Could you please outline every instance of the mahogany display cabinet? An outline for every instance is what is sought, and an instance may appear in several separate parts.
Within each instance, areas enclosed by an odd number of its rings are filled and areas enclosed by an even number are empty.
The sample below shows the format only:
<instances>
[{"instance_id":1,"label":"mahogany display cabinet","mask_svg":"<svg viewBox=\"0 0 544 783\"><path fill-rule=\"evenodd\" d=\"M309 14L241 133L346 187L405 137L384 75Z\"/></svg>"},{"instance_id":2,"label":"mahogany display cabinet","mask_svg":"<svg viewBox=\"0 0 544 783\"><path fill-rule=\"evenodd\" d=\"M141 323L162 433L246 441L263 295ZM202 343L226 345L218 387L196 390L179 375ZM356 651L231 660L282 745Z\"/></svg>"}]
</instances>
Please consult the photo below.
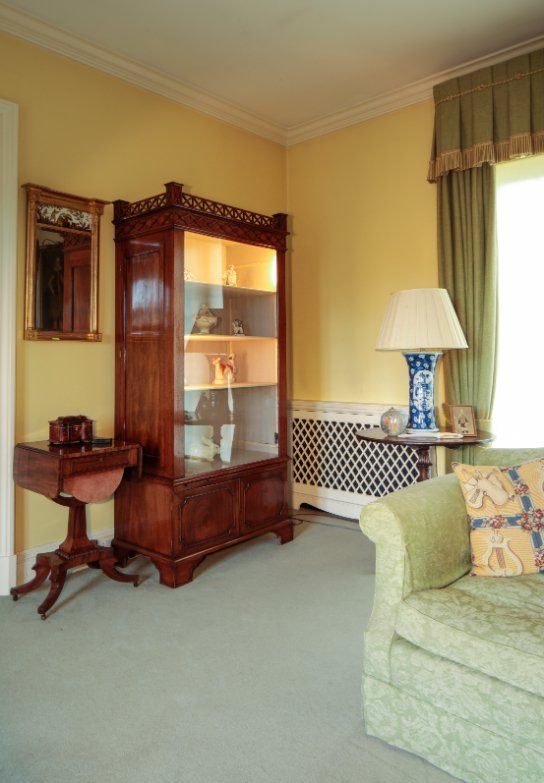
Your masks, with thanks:
<instances>
[{"instance_id":1,"label":"mahogany display cabinet","mask_svg":"<svg viewBox=\"0 0 544 783\"><path fill-rule=\"evenodd\" d=\"M115 201L114 208L116 264L116 437L143 445L143 479L139 482L125 482L116 493L114 550L122 564L134 553L148 556L159 570L161 583L174 588L191 580L196 566L210 553L271 531L284 543L293 539L293 522L289 517L287 499L287 461L285 288L286 214L265 216L184 193L182 184L168 182L163 193L137 202Z\"/></svg>"}]
</instances>

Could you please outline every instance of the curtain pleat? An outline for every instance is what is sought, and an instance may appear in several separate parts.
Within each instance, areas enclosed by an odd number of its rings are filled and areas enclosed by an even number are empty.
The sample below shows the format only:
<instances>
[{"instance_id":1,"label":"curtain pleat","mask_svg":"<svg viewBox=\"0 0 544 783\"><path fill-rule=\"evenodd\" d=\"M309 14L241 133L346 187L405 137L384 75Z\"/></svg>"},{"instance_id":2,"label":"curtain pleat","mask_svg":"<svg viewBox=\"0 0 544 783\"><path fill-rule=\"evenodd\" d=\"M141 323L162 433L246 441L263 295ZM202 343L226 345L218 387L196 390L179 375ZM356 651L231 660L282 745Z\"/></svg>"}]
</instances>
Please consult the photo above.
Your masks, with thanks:
<instances>
[{"instance_id":1,"label":"curtain pleat","mask_svg":"<svg viewBox=\"0 0 544 783\"><path fill-rule=\"evenodd\" d=\"M474 405L480 430L489 430L494 396L497 342L498 297L494 170L492 166L485 164L477 168L446 174L438 180L438 245L440 286L448 290L468 342L468 350L449 351L445 355L446 398L450 403ZM454 459L471 461L470 448L456 451Z\"/></svg>"},{"instance_id":2,"label":"curtain pleat","mask_svg":"<svg viewBox=\"0 0 544 783\"><path fill-rule=\"evenodd\" d=\"M436 85L434 89L435 111L434 138L427 179L434 182L450 171L462 171L487 163L491 164L529 155L544 153L544 48Z\"/></svg>"}]
</instances>

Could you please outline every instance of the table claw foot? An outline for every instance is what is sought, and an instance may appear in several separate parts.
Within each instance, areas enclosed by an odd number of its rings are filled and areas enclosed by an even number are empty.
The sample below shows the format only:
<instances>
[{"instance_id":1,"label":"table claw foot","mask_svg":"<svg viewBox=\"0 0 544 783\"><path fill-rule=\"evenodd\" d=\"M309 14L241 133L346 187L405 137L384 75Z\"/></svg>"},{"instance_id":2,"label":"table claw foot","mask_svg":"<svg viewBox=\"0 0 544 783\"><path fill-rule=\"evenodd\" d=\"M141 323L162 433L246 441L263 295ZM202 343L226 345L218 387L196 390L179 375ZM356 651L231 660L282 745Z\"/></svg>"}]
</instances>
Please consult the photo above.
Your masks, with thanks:
<instances>
[{"instance_id":1,"label":"table claw foot","mask_svg":"<svg viewBox=\"0 0 544 783\"><path fill-rule=\"evenodd\" d=\"M140 579L138 575L125 574L118 571L115 566L115 559L102 559L99 563L101 569L110 579L120 582L133 583L134 587L138 586Z\"/></svg>"},{"instance_id":2,"label":"table claw foot","mask_svg":"<svg viewBox=\"0 0 544 783\"><path fill-rule=\"evenodd\" d=\"M48 594L46 598L38 608L37 612L41 617L42 621L46 619L46 613L54 604L58 598L63 588L66 577L66 572L55 569L52 569L50 578L51 586Z\"/></svg>"},{"instance_id":3,"label":"table claw foot","mask_svg":"<svg viewBox=\"0 0 544 783\"><path fill-rule=\"evenodd\" d=\"M36 574L32 580L17 587L11 588L10 593L14 601L17 601L19 597L39 587L46 579L50 571L49 565L45 564L37 564L32 567Z\"/></svg>"}]
</instances>

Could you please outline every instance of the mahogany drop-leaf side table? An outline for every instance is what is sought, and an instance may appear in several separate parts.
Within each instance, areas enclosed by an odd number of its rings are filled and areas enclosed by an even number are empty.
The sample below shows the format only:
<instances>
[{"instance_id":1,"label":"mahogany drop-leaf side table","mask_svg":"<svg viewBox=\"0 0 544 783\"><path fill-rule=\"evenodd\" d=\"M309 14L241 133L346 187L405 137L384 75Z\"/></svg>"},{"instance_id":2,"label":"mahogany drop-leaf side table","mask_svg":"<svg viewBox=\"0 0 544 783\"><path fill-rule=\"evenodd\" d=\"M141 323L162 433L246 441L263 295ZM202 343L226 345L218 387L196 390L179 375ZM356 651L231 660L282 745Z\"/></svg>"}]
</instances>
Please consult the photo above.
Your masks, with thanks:
<instances>
[{"instance_id":1,"label":"mahogany drop-leaf side table","mask_svg":"<svg viewBox=\"0 0 544 783\"><path fill-rule=\"evenodd\" d=\"M45 621L47 611L55 604L63 588L68 570L83 565L100 569L110 578L116 581L132 583L136 588L140 577L119 572L116 567L116 558L111 547L102 546L87 537L86 520L86 503L105 499L113 493L120 483L126 470L128 479L137 479L141 476L142 450L139 445L116 441L109 446L86 444L63 446L50 445L47 441L16 444L14 456L14 480L17 485L48 497L56 503L69 507L67 536L56 550L38 554L33 569L36 573L34 579L10 590L13 600L39 587L49 575L51 586L48 594L36 611Z\"/></svg>"}]
</instances>

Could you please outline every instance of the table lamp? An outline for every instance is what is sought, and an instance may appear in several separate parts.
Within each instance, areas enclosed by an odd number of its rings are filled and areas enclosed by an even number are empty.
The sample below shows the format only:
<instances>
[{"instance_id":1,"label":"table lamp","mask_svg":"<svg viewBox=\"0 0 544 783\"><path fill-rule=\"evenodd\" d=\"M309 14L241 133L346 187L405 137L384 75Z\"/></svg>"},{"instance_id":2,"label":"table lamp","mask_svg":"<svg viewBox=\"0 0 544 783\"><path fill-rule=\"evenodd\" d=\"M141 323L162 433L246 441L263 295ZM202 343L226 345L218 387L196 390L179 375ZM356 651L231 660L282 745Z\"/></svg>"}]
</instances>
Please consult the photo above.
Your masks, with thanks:
<instances>
[{"instance_id":1,"label":"table lamp","mask_svg":"<svg viewBox=\"0 0 544 783\"><path fill-rule=\"evenodd\" d=\"M435 419L434 390L436 365L444 350L468 348L464 334L446 289L436 288L425 288L399 291L391 295L381 328L376 347L377 350L402 350L407 362L409 371L409 414L408 431L422 433L439 431Z\"/></svg>"}]
</instances>

